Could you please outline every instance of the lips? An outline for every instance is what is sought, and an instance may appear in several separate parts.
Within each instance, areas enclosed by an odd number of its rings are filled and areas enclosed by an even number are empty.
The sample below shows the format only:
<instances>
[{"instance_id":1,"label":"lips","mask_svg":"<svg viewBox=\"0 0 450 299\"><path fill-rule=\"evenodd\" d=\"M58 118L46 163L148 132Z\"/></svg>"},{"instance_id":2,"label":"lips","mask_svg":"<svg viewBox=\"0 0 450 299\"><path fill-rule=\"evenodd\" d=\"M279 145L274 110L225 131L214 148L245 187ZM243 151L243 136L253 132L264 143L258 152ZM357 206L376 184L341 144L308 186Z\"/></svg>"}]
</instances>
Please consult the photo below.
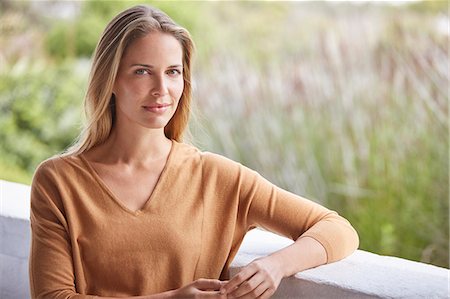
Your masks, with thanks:
<instances>
[{"instance_id":1,"label":"lips","mask_svg":"<svg viewBox=\"0 0 450 299\"><path fill-rule=\"evenodd\" d=\"M143 106L145 108L161 108L166 107L171 105L167 103L165 103L157 104L159 103L155 104Z\"/></svg>"},{"instance_id":2,"label":"lips","mask_svg":"<svg viewBox=\"0 0 450 299\"><path fill-rule=\"evenodd\" d=\"M143 106L142 107L147 111L155 113L164 113L171 105L172 104L164 103L160 103L162 104L157 103L155 104Z\"/></svg>"}]
</instances>

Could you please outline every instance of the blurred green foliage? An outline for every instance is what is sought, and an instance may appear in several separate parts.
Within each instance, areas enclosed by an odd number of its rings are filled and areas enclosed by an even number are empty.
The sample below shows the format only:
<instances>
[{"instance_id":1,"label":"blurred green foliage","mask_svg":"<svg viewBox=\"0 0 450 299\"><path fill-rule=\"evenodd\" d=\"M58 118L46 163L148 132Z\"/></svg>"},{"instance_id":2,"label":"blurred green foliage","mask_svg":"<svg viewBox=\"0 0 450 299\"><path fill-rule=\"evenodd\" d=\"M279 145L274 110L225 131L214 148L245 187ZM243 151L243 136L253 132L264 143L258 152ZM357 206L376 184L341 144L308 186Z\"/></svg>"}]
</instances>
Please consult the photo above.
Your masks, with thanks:
<instances>
[{"instance_id":1,"label":"blurred green foliage","mask_svg":"<svg viewBox=\"0 0 450 299\"><path fill-rule=\"evenodd\" d=\"M62 22L54 27L49 34L46 41L47 50L50 56L60 60L73 57L90 57L94 50L96 45L96 42L103 28L103 24L98 21L98 18L92 15L85 16L82 22L78 22L74 23L70 22Z\"/></svg>"},{"instance_id":2,"label":"blurred green foliage","mask_svg":"<svg viewBox=\"0 0 450 299\"><path fill-rule=\"evenodd\" d=\"M126 8L143 3L142 1L113 1L106 3L103 1L88 1L82 6L79 14L81 17L69 20L65 20L55 23L46 38L46 45L49 55L54 58L61 59L75 57L90 57L94 50L98 41L99 37L105 26L117 13ZM165 1L147 1L146 3L157 7L165 12L169 15L181 25L187 28L192 32L199 32L201 27L207 24L203 16L202 6L191 2L180 2L176 4Z\"/></svg>"},{"instance_id":3,"label":"blurred green foliage","mask_svg":"<svg viewBox=\"0 0 450 299\"><path fill-rule=\"evenodd\" d=\"M412 2L409 6L410 9L415 11L419 13L433 14L437 14L439 13L444 14L448 14L449 10L449 2L445 0L432 0L430 1L418 1Z\"/></svg>"},{"instance_id":4,"label":"blurred green foliage","mask_svg":"<svg viewBox=\"0 0 450 299\"><path fill-rule=\"evenodd\" d=\"M449 63L448 52L448 8L443 1L424 1L401 6L386 6L382 3L353 5L348 3L230 2L195 2L149 1L191 32L197 47L194 72L194 99L198 122L190 123L197 146L223 154L256 170L281 187L323 203L348 218L360 234L361 248L381 254L393 255L448 267L448 236L449 155L448 106ZM29 184L37 163L65 149L79 133L82 120L82 102L89 70L89 59L107 22L121 10L141 1L102 1L72 2L74 15L63 17L50 8L65 6L60 2L24 2L0 1L0 178Z\"/></svg>"},{"instance_id":5,"label":"blurred green foliage","mask_svg":"<svg viewBox=\"0 0 450 299\"><path fill-rule=\"evenodd\" d=\"M20 182L30 183L30 178L37 164L45 158L57 153L73 142L80 127L81 111L80 101L81 91L85 88L86 80L78 73L76 64L69 61L57 66L53 65L49 67L42 64L36 64L32 66L18 65L9 72L0 74L0 130L0 147L2 168L11 169L12 173L2 171L1 175L2 179L15 179ZM16 177L21 173L28 174L20 179Z\"/></svg>"}]
</instances>

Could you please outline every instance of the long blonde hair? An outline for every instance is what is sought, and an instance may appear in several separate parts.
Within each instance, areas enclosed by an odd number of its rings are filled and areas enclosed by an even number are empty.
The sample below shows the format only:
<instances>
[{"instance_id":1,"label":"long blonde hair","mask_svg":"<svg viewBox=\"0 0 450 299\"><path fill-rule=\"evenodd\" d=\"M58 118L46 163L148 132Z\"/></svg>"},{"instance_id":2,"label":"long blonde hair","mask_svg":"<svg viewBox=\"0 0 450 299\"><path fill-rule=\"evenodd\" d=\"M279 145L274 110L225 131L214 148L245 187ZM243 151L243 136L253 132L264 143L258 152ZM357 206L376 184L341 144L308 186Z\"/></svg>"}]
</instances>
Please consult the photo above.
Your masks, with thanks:
<instances>
[{"instance_id":1,"label":"long blonde hair","mask_svg":"<svg viewBox=\"0 0 450 299\"><path fill-rule=\"evenodd\" d=\"M63 155L80 154L106 141L114 125L115 101L112 91L122 56L128 46L136 39L154 31L158 31L170 34L180 42L183 50L183 70L184 88L176 112L164 129L166 137L180 142L187 127L191 108L192 89L191 84L191 58L193 54L194 45L189 33L186 29L178 25L164 13L150 6L138 5L125 10L112 19L102 34L95 50L84 103L86 123L80 135L73 145L65 151Z\"/></svg>"}]
</instances>

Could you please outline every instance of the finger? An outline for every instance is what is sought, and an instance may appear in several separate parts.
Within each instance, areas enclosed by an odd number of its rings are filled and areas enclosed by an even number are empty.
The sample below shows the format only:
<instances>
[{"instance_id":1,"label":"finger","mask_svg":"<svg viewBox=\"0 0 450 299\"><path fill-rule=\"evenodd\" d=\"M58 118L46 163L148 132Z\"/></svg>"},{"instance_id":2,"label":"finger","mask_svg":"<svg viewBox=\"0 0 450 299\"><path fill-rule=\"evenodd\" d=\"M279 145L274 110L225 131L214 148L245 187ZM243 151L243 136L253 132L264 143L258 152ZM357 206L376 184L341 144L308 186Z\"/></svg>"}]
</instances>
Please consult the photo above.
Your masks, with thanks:
<instances>
[{"instance_id":1,"label":"finger","mask_svg":"<svg viewBox=\"0 0 450 299\"><path fill-rule=\"evenodd\" d=\"M196 298L215 299L227 299L227 296L223 294L219 294L221 293L218 291L200 291L200 289L196 295Z\"/></svg>"},{"instance_id":2,"label":"finger","mask_svg":"<svg viewBox=\"0 0 450 299\"><path fill-rule=\"evenodd\" d=\"M253 276L256 273L257 269L251 266L250 267L246 267L232 278L230 281L221 288L221 293L225 294L230 292L237 287L243 282L247 280Z\"/></svg>"},{"instance_id":3,"label":"finger","mask_svg":"<svg viewBox=\"0 0 450 299\"><path fill-rule=\"evenodd\" d=\"M212 279L206 279L202 278L195 281L194 286L199 289L205 291L219 291L221 287L223 284L220 280Z\"/></svg>"},{"instance_id":4,"label":"finger","mask_svg":"<svg viewBox=\"0 0 450 299\"><path fill-rule=\"evenodd\" d=\"M258 291L258 296L264 292L267 287L264 283L264 275L261 273L257 273L249 279L250 280L245 281L234 290L229 293L230 296L234 298L240 298L240 297L255 291L256 293L256 289L261 286L261 287Z\"/></svg>"},{"instance_id":5,"label":"finger","mask_svg":"<svg viewBox=\"0 0 450 299\"><path fill-rule=\"evenodd\" d=\"M243 299L249 299L260 298L261 295L268 289L268 285L264 282L263 282L259 285L253 290L249 292L242 296L236 298Z\"/></svg>"},{"instance_id":6,"label":"finger","mask_svg":"<svg viewBox=\"0 0 450 299\"><path fill-rule=\"evenodd\" d=\"M268 299L274 294L276 290L272 288L269 288L265 290L258 299Z\"/></svg>"}]
</instances>

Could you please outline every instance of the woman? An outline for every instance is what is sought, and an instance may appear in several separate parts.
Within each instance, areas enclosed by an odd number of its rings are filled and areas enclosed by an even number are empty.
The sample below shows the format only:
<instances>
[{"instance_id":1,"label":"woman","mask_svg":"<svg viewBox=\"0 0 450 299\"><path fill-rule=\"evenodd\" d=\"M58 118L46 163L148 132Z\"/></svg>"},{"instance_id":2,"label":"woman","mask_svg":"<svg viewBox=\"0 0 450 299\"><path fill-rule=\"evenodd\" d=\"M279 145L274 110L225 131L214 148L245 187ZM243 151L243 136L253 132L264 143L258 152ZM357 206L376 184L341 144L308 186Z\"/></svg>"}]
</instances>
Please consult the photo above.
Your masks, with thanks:
<instances>
[{"instance_id":1,"label":"woman","mask_svg":"<svg viewBox=\"0 0 450 299\"><path fill-rule=\"evenodd\" d=\"M181 142L188 120L191 97L191 60L193 45L189 33L160 11L146 6L136 6L122 12L112 20L103 33L95 52L85 104L87 124L76 144L64 154L44 161L35 172L31 196L32 243L30 257L30 284L32 298L268 298L274 293L282 278L312 267L339 260L352 253L358 247L358 236L348 221L322 206L278 188L250 169L218 155L204 152ZM229 281L227 271L246 232L257 225L295 240L292 245L263 258L253 261Z\"/></svg>"}]
</instances>

